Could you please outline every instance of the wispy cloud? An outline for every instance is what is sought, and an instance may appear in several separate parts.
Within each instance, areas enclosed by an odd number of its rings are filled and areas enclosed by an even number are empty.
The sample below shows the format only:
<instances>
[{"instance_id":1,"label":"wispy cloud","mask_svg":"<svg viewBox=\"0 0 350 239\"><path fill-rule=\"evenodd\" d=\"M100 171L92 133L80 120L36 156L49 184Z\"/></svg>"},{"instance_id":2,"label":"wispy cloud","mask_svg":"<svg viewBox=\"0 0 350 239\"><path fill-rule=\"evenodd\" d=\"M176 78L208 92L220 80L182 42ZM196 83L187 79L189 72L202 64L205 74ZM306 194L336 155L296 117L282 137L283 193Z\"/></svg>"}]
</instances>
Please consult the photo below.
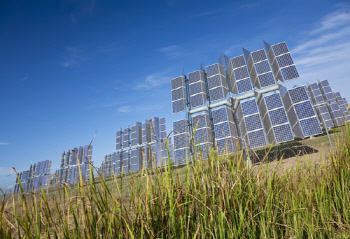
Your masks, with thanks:
<instances>
[{"instance_id":1,"label":"wispy cloud","mask_svg":"<svg viewBox=\"0 0 350 239\"><path fill-rule=\"evenodd\" d=\"M5 142L0 142L0 147L1 145L4 146L9 145L9 143Z\"/></svg>"},{"instance_id":2,"label":"wispy cloud","mask_svg":"<svg viewBox=\"0 0 350 239\"><path fill-rule=\"evenodd\" d=\"M160 86L166 83L170 82L171 77L168 75L168 71L164 71L166 72L157 72L149 75L140 83L135 86L134 89L138 90L143 89L141 90L148 89L152 89L152 88Z\"/></svg>"},{"instance_id":3,"label":"wispy cloud","mask_svg":"<svg viewBox=\"0 0 350 239\"><path fill-rule=\"evenodd\" d=\"M0 175L9 175L11 171L11 169L10 168L0 167Z\"/></svg>"},{"instance_id":4,"label":"wispy cloud","mask_svg":"<svg viewBox=\"0 0 350 239\"><path fill-rule=\"evenodd\" d=\"M28 79L27 75L26 77L22 78L21 82L22 81L24 81Z\"/></svg>"},{"instance_id":5,"label":"wispy cloud","mask_svg":"<svg viewBox=\"0 0 350 239\"><path fill-rule=\"evenodd\" d=\"M71 47L65 47L65 51L61 61L58 63L63 67L70 67L78 65L87 60L88 58L83 56L81 51L77 48Z\"/></svg>"},{"instance_id":6,"label":"wispy cloud","mask_svg":"<svg viewBox=\"0 0 350 239\"><path fill-rule=\"evenodd\" d=\"M301 76L301 78L308 82L325 79L330 79L334 91L339 91L344 84L348 84L348 76L350 75L350 71L349 67L350 63L350 11L349 7L345 8L339 9L325 16L316 27L309 32L304 38L299 40L303 43L298 45L293 49L291 51Z\"/></svg>"},{"instance_id":7,"label":"wispy cloud","mask_svg":"<svg viewBox=\"0 0 350 239\"><path fill-rule=\"evenodd\" d=\"M170 46L169 46L158 49L158 51L169 57L176 57L183 56L185 52L179 45L172 45Z\"/></svg>"},{"instance_id":8,"label":"wispy cloud","mask_svg":"<svg viewBox=\"0 0 350 239\"><path fill-rule=\"evenodd\" d=\"M165 106L161 103L154 103L156 104L145 105L139 106L141 105L125 105L118 108L116 110L121 113L134 113L147 112L147 113L156 111L161 109Z\"/></svg>"},{"instance_id":9,"label":"wispy cloud","mask_svg":"<svg viewBox=\"0 0 350 239\"><path fill-rule=\"evenodd\" d=\"M96 7L96 0L77 0L73 1L66 1L66 6L68 9L72 9L69 16L72 24L76 24L79 20L89 16L92 16L93 12Z\"/></svg>"},{"instance_id":10,"label":"wispy cloud","mask_svg":"<svg viewBox=\"0 0 350 239\"><path fill-rule=\"evenodd\" d=\"M217 12L213 11L209 11L211 12L203 12L190 16L190 18L194 18L206 16L212 15Z\"/></svg>"}]
</instances>

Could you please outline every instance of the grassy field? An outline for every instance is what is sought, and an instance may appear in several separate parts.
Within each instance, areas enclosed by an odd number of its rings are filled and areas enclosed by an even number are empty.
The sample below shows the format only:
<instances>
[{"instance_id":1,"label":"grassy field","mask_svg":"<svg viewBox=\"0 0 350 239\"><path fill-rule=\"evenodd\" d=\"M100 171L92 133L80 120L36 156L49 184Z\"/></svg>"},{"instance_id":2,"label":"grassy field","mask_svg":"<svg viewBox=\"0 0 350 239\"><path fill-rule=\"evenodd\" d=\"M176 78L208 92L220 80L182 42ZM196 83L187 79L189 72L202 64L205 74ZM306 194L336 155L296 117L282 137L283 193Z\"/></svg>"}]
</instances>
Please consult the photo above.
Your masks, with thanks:
<instances>
[{"instance_id":1,"label":"grassy field","mask_svg":"<svg viewBox=\"0 0 350 239\"><path fill-rule=\"evenodd\" d=\"M334 149L329 148L328 138L324 135L304 140L298 140L272 147L265 147L250 153L249 157L255 164L249 168L241 153L219 157L212 151L208 160L199 160L185 166L175 167L169 165L154 171L144 171L124 177L95 177L91 174L90 182L80 181L78 185L27 194L8 195L2 199L0 206L0 238L348 238L350 233L350 130L348 126L331 135Z\"/></svg>"}]
</instances>

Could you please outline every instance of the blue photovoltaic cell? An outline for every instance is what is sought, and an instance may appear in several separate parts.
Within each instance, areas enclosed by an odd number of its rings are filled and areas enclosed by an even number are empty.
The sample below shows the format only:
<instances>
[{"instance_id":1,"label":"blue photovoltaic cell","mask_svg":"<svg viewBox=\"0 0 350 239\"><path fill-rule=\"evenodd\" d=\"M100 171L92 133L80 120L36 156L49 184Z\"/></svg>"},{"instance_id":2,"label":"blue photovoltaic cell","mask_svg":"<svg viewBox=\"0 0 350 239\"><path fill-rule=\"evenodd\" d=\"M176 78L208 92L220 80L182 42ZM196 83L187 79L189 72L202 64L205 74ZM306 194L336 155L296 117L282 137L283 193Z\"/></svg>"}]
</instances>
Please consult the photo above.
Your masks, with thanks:
<instances>
[{"instance_id":1,"label":"blue photovoltaic cell","mask_svg":"<svg viewBox=\"0 0 350 239\"><path fill-rule=\"evenodd\" d=\"M241 103L243 114L245 116L252 114L258 113L259 112L256 104L255 99L251 99L253 100L246 101Z\"/></svg>"},{"instance_id":2,"label":"blue photovoltaic cell","mask_svg":"<svg viewBox=\"0 0 350 239\"><path fill-rule=\"evenodd\" d=\"M178 113L184 111L185 111L186 107L186 103L185 99L183 99L176 101L172 102L173 113Z\"/></svg>"},{"instance_id":3,"label":"blue photovoltaic cell","mask_svg":"<svg viewBox=\"0 0 350 239\"><path fill-rule=\"evenodd\" d=\"M210 128L209 115L210 114L205 113L204 114L196 115L197 116L192 116L192 121L193 127L197 127L197 129L204 128Z\"/></svg>"},{"instance_id":4,"label":"blue photovoltaic cell","mask_svg":"<svg viewBox=\"0 0 350 239\"><path fill-rule=\"evenodd\" d=\"M255 67L257 74L260 74L271 71L270 65L269 64L267 60L260 62L255 64Z\"/></svg>"},{"instance_id":5,"label":"blue photovoltaic cell","mask_svg":"<svg viewBox=\"0 0 350 239\"><path fill-rule=\"evenodd\" d=\"M189 78L188 81L189 79L189 84L191 84L197 82L204 81L204 72L200 70L194 72L192 72L188 74Z\"/></svg>"},{"instance_id":6,"label":"blue photovoltaic cell","mask_svg":"<svg viewBox=\"0 0 350 239\"><path fill-rule=\"evenodd\" d=\"M185 92L184 88L177 88L179 89L172 90L172 101L175 101L180 99L185 98Z\"/></svg>"},{"instance_id":7,"label":"blue photovoltaic cell","mask_svg":"<svg viewBox=\"0 0 350 239\"><path fill-rule=\"evenodd\" d=\"M237 141L235 141L231 138L223 138L225 139L220 139L216 141L217 146L217 150L219 153L220 154L224 153L224 151L229 152L229 153L236 152L237 150L238 145L236 145Z\"/></svg>"},{"instance_id":8,"label":"blue photovoltaic cell","mask_svg":"<svg viewBox=\"0 0 350 239\"><path fill-rule=\"evenodd\" d=\"M271 110L277 108L283 107L283 104L279 95L280 94L271 94L273 95L269 95L265 97L264 97L266 104L268 110Z\"/></svg>"},{"instance_id":9,"label":"blue photovoltaic cell","mask_svg":"<svg viewBox=\"0 0 350 239\"><path fill-rule=\"evenodd\" d=\"M265 51L262 49L251 53L252 58L255 64L256 63L262 61L266 59L267 59L266 56Z\"/></svg>"},{"instance_id":10,"label":"blue photovoltaic cell","mask_svg":"<svg viewBox=\"0 0 350 239\"><path fill-rule=\"evenodd\" d=\"M201 82L197 82L199 83L194 83L189 85L189 91L190 95L199 94L197 93L202 93L204 92L203 89L204 91L203 87L203 83Z\"/></svg>"},{"instance_id":11,"label":"blue photovoltaic cell","mask_svg":"<svg viewBox=\"0 0 350 239\"><path fill-rule=\"evenodd\" d=\"M234 69L234 73L235 79L236 81L250 77L249 76L249 75L248 71L246 67L242 67L240 68Z\"/></svg>"},{"instance_id":12,"label":"blue photovoltaic cell","mask_svg":"<svg viewBox=\"0 0 350 239\"><path fill-rule=\"evenodd\" d=\"M276 56L278 56L282 54L288 53L289 51L287 46L285 42L281 42L283 43L279 43L272 46L272 48Z\"/></svg>"},{"instance_id":13,"label":"blue photovoltaic cell","mask_svg":"<svg viewBox=\"0 0 350 239\"><path fill-rule=\"evenodd\" d=\"M183 133L188 132L188 121L186 119L182 119L184 120L181 120L173 122L174 135Z\"/></svg>"},{"instance_id":14,"label":"blue photovoltaic cell","mask_svg":"<svg viewBox=\"0 0 350 239\"><path fill-rule=\"evenodd\" d=\"M236 82L237 88L238 90L238 94L243 93L249 91L253 89L252 84L250 78L246 78L248 79L241 80Z\"/></svg>"},{"instance_id":15,"label":"blue photovoltaic cell","mask_svg":"<svg viewBox=\"0 0 350 239\"><path fill-rule=\"evenodd\" d=\"M245 60L243 55L236 57L230 59L231 64L233 68L238 68L246 65Z\"/></svg>"},{"instance_id":16,"label":"blue photovoltaic cell","mask_svg":"<svg viewBox=\"0 0 350 239\"><path fill-rule=\"evenodd\" d=\"M219 88L210 89L209 92L210 98L213 102L214 101L225 98L227 94L227 92L224 92L223 88L221 87L217 87Z\"/></svg>"},{"instance_id":17,"label":"blue photovoltaic cell","mask_svg":"<svg viewBox=\"0 0 350 239\"><path fill-rule=\"evenodd\" d=\"M212 141L211 138L211 133L209 129L207 128L203 128L201 129L197 129L195 133L194 134L194 140L196 145L198 144L211 142Z\"/></svg>"},{"instance_id":18,"label":"blue photovoltaic cell","mask_svg":"<svg viewBox=\"0 0 350 239\"><path fill-rule=\"evenodd\" d=\"M188 159L187 160L188 154L188 149L178 149L180 150L176 150L174 151L175 157L175 161L176 159L175 164L177 165L181 165L187 163Z\"/></svg>"},{"instance_id":19,"label":"blue photovoltaic cell","mask_svg":"<svg viewBox=\"0 0 350 239\"><path fill-rule=\"evenodd\" d=\"M315 113L311 104L310 101L307 101L299 104L295 104L294 106L299 119L302 119L310 117L315 116Z\"/></svg>"},{"instance_id":20,"label":"blue photovoltaic cell","mask_svg":"<svg viewBox=\"0 0 350 239\"><path fill-rule=\"evenodd\" d=\"M208 85L208 87L209 89L221 86L223 85L223 79L221 75L217 75L210 77L207 79Z\"/></svg>"},{"instance_id":21,"label":"blue photovoltaic cell","mask_svg":"<svg viewBox=\"0 0 350 239\"><path fill-rule=\"evenodd\" d=\"M214 125L215 137L216 139L220 139L226 137L232 136L236 134L233 132L234 128L233 124L228 122L222 122L224 123L216 124Z\"/></svg>"},{"instance_id":22,"label":"blue photovoltaic cell","mask_svg":"<svg viewBox=\"0 0 350 239\"><path fill-rule=\"evenodd\" d=\"M302 87L298 87L288 90L293 103L294 104L304 101L308 100L309 99L306 91L305 87L301 86Z\"/></svg>"},{"instance_id":23,"label":"blue photovoltaic cell","mask_svg":"<svg viewBox=\"0 0 350 239\"><path fill-rule=\"evenodd\" d=\"M265 146L266 145L266 141L264 133L262 129L261 130L250 132L248 133L248 137L251 150L257 147Z\"/></svg>"},{"instance_id":24,"label":"blue photovoltaic cell","mask_svg":"<svg viewBox=\"0 0 350 239\"><path fill-rule=\"evenodd\" d=\"M272 110L274 111L269 111L269 115L271 120L272 126L278 125L281 124L288 122L288 121L284 108L279 108L281 109Z\"/></svg>"},{"instance_id":25,"label":"blue photovoltaic cell","mask_svg":"<svg viewBox=\"0 0 350 239\"><path fill-rule=\"evenodd\" d=\"M213 121L214 124L220 123L226 121L228 121L226 108L219 108L221 109L217 109L212 111Z\"/></svg>"},{"instance_id":26,"label":"blue photovoltaic cell","mask_svg":"<svg viewBox=\"0 0 350 239\"><path fill-rule=\"evenodd\" d=\"M259 80L261 88L262 87L264 87L275 84L275 81L271 72L267 72L269 73L263 74L258 76L258 80Z\"/></svg>"},{"instance_id":27,"label":"blue photovoltaic cell","mask_svg":"<svg viewBox=\"0 0 350 239\"><path fill-rule=\"evenodd\" d=\"M285 67L291 65L295 64L294 63L290 54L289 52L288 54L280 55L282 56L277 56L276 59L278 63L279 66L281 67Z\"/></svg>"},{"instance_id":28,"label":"blue photovoltaic cell","mask_svg":"<svg viewBox=\"0 0 350 239\"><path fill-rule=\"evenodd\" d=\"M303 120L300 121L300 124L303 130L303 133L305 137L314 135L321 134L322 132L321 128L317 119L315 118L317 117L313 117L311 118L310 118Z\"/></svg>"},{"instance_id":29,"label":"blue photovoltaic cell","mask_svg":"<svg viewBox=\"0 0 350 239\"><path fill-rule=\"evenodd\" d=\"M296 65L291 65L293 66L286 67L279 70L282 72L282 75L285 81L290 80L296 78L300 77L299 76L299 74L295 66Z\"/></svg>"},{"instance_id":30,"label":"blue photovoltaic cell","mask_svg":"<svg viewBox=\"0 0 350 239\"><path fill-rule=\"evenodd\" d=\"M184 79L185 80L184 76L180 76L180 77L175 78L171 80L171 88L172 90L176 89L180 87L184 87L185 85Z\"/></svg>"},{"instance_id":31,"label":"blue photovoltaic cell","mask_svg":"<svg viewBox=\"0 0 350 239\"><path fill-rule=\"evenodd\" d=\"M202 94L196 94L198 95L191 96L190 99L191 107L193 107L194 108L205 104L206 100L206 95Z\"/></svg>"},{"instance_id":32,"label":"blue photovoltaic cell","mask_svg":"<svg viewBox=\"0 0 350 239\"><path fill-rule=\"evenodd\" d=\"M254 114L256 115L252 115L245 117L245 122L246 128L248 132L251 131L261 128L262 128L260 117L258 114Z\"/></svg>"},{"instance_id":33,"label":"blue photovoltaic cell","mask_svg":"<svg viewBox=\"0 0 350 239\"><path fill-rule=\"evenodd\" d=\"M278 143L285 142L293 140L293 137L291 129L289 124L285 124L281 125L278 126L274 127L273 126L273 130L276 140Z\"/></svg>"},{"instance_id":34,"label":"blue photovoltaic cell","mask_svg":"<svg viewBox=\"0 0 350 239\"><path fill-rule=\"evenodd\" d=\"M218 64L212 64L214 65L206 66L206 70L208 78L210 76L212 76L217 74L221 74L224 75L224 69L222 65Z\"/></svg>"}]
</instances>

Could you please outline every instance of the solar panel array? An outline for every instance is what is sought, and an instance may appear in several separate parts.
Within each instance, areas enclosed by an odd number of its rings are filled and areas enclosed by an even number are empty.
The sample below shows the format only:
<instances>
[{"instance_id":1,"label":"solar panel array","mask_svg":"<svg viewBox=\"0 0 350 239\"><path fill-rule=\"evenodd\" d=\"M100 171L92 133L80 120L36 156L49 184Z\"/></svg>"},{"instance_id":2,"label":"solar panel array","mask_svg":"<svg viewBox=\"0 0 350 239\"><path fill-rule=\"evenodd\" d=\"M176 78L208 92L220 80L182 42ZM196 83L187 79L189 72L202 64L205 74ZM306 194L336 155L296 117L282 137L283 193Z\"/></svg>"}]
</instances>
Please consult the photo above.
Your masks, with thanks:
<instances>
[{"instance_id":1,"label":"solar panel array","mask_svg":"<svg viewBox=\"0 0 350 239\"><path fill-rule=\"evenodd\" d=\"M329 84L328 80L323 80L318 83L318 85L321 91L323 97L326 102L329 103L328 108L330 115L335 126L340 126L345 124L345 119L341 110L336 100L335 94L333 92Z\"/></svg>"},{"instance_id":2,"label":"solar panel array","mask_svg":"<svg viewBox=\"0 0 350 239\"><path fill-rule=\"evenodd\" d=\"M77 184L79 179L79 165L80 163L80 168L83 180L90 180L90 163L93 163L92 159L92 155L93 145L85 145L63 153L61 160L60 168L58 171L57 180L58 186L63 186L64 182L68 184ZM56 179L54 177L52 182L55 184ZM78 162L79 159L79 164Z\"/></svg>"},{"instance_id":3,"label":"solar panel array","mask_svg":"<svg viewBox=\"0 0 350 239\"><path fill-rule=\"evenodd\" d=\"M328 107L325 105L321 105L323 106L317 106L316 109L317 114L321 124L325 129L325 127L330 128L334 127L334 124L329 112ZM312 103L315 105L321 104L325 102L321 91L317 83L313 83L307 86L312 100Z\"/></svg>"},{"instance_id":4,"label":"solar panel array","mask_svg":"<svg viewBox=\"0 0 350 239\"><path fill-rule=\"evenodd\" d=\"M336 98L337 104L338 102L339 107L341 110L346 121L350 121L350 115L348 109L347 111L346 100L345 102L343 98L340 93L341 92L337 92L335 93L334 93Z\"/></svg>"},{"instance_id":5,"label":"solar panel array","mask_svg":"<svg viewBox=\"0 0 350 239\"><path fill-rule=\"evenodd\" d=\"M280 93L277 91L262 96L259 103L259 107L264 127L266 132L267 138L268 143L274 144L291 141L293 140L293 135L292 131L282 100Z\"/></svg>"},{"instance_id":6,"label":"solar panel array","mask_svg":"<svg viewBox=\"0 0 350 239\"><path fill-rule=\"evenodd\" d=\"M192 123L195 128L196 126L196 130L194 134L194 142L196 147L195 150L198 155L198 153L202 154L202 158L207 158L207 154L210 152L206 150L212 148L213 143L212 132L210 124L210 117L208 113L204 113L193 116L192 117Z\"/></svg>"},{"instance_id":7,"label":"solar panel array","mask_svg":"<svg viewBox=\"0 0 350 239\"><path fill-rule=\"evenodd\" d=\"M239 146L238 134L236 125L233 114L233 110L229 107L225 106L223 107L217 108L212 111L212 113L214 128L215 137L217 146L217 150L219 154L223 154L235 152Z\"/></svg>"},{"instance_id":8,"label":"solar panel array","mask_svg":"<svg viewBox=\"0 0 350 239\"><path fill-rule=\"evenodd\" d=\"M125 128L124 130L117 131L117 142L124 142L120 146L117 152L106 156L101 166L101 170L104 176L108 176L112 174L119 175L123 171L124 174L140 171L144 166L148 168L158 167L163 165L163 162L168 162L168 156L166 146L167 135L166 133L165 118L154 117L150 120L146 120L142 123L138 122L130 128ZM170 138L168 142L171 156L172 154L172 142Z\"/></svg>"},{"instance_id":9,"label":"solar panel array","mask_svg":"<svg viewBox=\"0 0 350 239\"><path fill-rule=\"evenodd\" d=\"M188 74L189 79L188 80L189 84L189 88L190 102L192 108L193 108L204 105L206 102L207 96L206 92L206 88L204 76L204 71L200 70L196 71Z\"/></svg>"},{"instance_id":10,"label":"solar panel array","mask_svg":"<svg viewBox=\"0 0 350 239\"><path fill-rule=\"evenodd\" d=\"M189 141L189 140L188 119L183 119L181 120L175 121L173 122L174 138L174 151L175 165L179 165L184 164L188 161L189 151L189 146L190 148Z\"/></svg>"},{"instance_id":11,"label":"solar panel array","mask_svg":"<svg viewBox=\"0 0 350 239\"><path fill-rule=\"evenodd\" d=\"M209 66L206 66L207 78L209 93L209 94L211 101L215 101L220 100L226 98L228 91L227 85L224 68L223 66L217 63Z\"/></svg>"},{"instance_id":12,"label":"solar panel array","mask_svg":"<svg viewBox=\"0 0 350 239\"><path fill-rule=\"evenodd\" d=\"M185 78L184 76L180 76L171 80L172 98L172 105L173 113L178 113L186 110L186 93L185 82Z\"/></svg>"},{"instance_id":13,"label":"solar panel array","mask_svg":"<svg viewBox=\"0 0 350 239\"><path fill-rule=\"evenodd\" d=\"M231 92L238 94L244 93L253 90L253 86L250 77L245 59L243 55L241 55L230 59L229 70L230 74L231 84L232 87Z\"/></svg>"},{"instance_id":14,"label":"solar panel array","mask_svg":"<svg viewBox=\"0 0 350 239\"><path fill-rule=\"evenodd\" d=\"M117 131L116 134L116 150L120 150L122 148L123 144L122 133L124 133L120 130L121 131Z\"/></svg>"},{"instance_id":15,"label":"solar panel array","mask_svg":"<svg viewBox=\"0 0 350 239\"><path fill-rule=\"evenodd\" d=\"M304 86L298 86L288 90L284 87L282 99L286 109L288 117L292 127L293 133L298 137L303 139L303 138L323 133L321 128L319 120L316 115L316 113L312 105L307 88Z\"/></svg>"},{"instance_id":16,"label":"solar panel array","mask_svg":"<svg viewBox=\"0 0 350 239\"><path fill-rule=\"evenodd\" d=\"M264 43L267 54L275 79L285 82L299 77L299 74L297 70L295 65L288 48L285 42L279 43L271 46L271 45L264 41Z\"/></svg>"},{"instance_id":17,"label":"solar panel array","mask_svg":"<svg viewBox=\"0 0 350 239\"><path fill-rule=\"evenodd\" d=\"M30 165L30 166L29 170L21 171L18 175L24 192L36 191L41 190L41 186L44 190L45 189L49 186L49 182L51 177L50 171L51 169L51 165L52 161L48 160L46 160L33 164L35 165ZM17 177L16 179L16 183L13 191L18 193L21 192L20 185L20 184Z\"/></svg>"},{"instance_id":18,"label":"solar panel array","mask_svg":"<svg viewBox=\"0 0 350 239\"><path fill-rule=\"evenodd\" d=\"M253 149L258 147L265 146L267 143L264 130L259 111L255 98L252 98L241 101L240 102L237 109L236 116L239 127L241 131L241 137L244 142L244 146L247 148Z\"/></svg>"},{"instance_id":19,"label":"solar panel array","mask_svg":"<svg viewBox=\"0 0 350 239\"><path fill-rule=\"evenodd\" d=\"M248 59L246 59L248 62L249 74L250 72L251 79L255 87L259 88L259 89L276 84L275 78L274 77L268 60L264 49L259 50L254 52L251 52Z\"/></svg>"}]
</instances>

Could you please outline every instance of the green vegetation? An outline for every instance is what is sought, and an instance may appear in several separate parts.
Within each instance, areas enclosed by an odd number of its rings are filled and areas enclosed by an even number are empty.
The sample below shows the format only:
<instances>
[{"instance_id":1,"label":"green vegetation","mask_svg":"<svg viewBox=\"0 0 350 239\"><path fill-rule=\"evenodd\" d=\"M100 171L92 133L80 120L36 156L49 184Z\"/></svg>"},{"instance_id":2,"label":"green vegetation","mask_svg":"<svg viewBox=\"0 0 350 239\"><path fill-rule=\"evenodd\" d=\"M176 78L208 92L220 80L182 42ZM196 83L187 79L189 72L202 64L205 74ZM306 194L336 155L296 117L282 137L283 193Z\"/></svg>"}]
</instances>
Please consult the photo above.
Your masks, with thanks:
<instances>
[{"instance_id":1,"label":"green vegetation","mask_svg":"<svg viewBox=\"0 0 350 239\"><path fill-rule=\"evenodd\" d=\"M0 204L0 238L308 238L348 238L350 234L350 130L348 124L340 134L333 134L334 146L333 151L319 151L318 155L322 160L317 165L310 162L302 164L300 157L293 158L296 166L280 173L277 167L271 167L272 163L261 163L252 169L248 167L241 154L219 157L212 151L207 160L199 160L180 168L175 169L169 165L151 172L146 170L127 177L115 177L107 178L91 176L92 180L88 182L80 181L76 187L68 187L49 192L43 190L37 193L13 195L4 198ZM266 155L261 159L265 162L275 150L281 158L276 165L284 164L283 145L279 150L272 148L261 150ZM322 148L322 143L327 143L322 137L312 139Z\"/></svg>"}]
</instances>

